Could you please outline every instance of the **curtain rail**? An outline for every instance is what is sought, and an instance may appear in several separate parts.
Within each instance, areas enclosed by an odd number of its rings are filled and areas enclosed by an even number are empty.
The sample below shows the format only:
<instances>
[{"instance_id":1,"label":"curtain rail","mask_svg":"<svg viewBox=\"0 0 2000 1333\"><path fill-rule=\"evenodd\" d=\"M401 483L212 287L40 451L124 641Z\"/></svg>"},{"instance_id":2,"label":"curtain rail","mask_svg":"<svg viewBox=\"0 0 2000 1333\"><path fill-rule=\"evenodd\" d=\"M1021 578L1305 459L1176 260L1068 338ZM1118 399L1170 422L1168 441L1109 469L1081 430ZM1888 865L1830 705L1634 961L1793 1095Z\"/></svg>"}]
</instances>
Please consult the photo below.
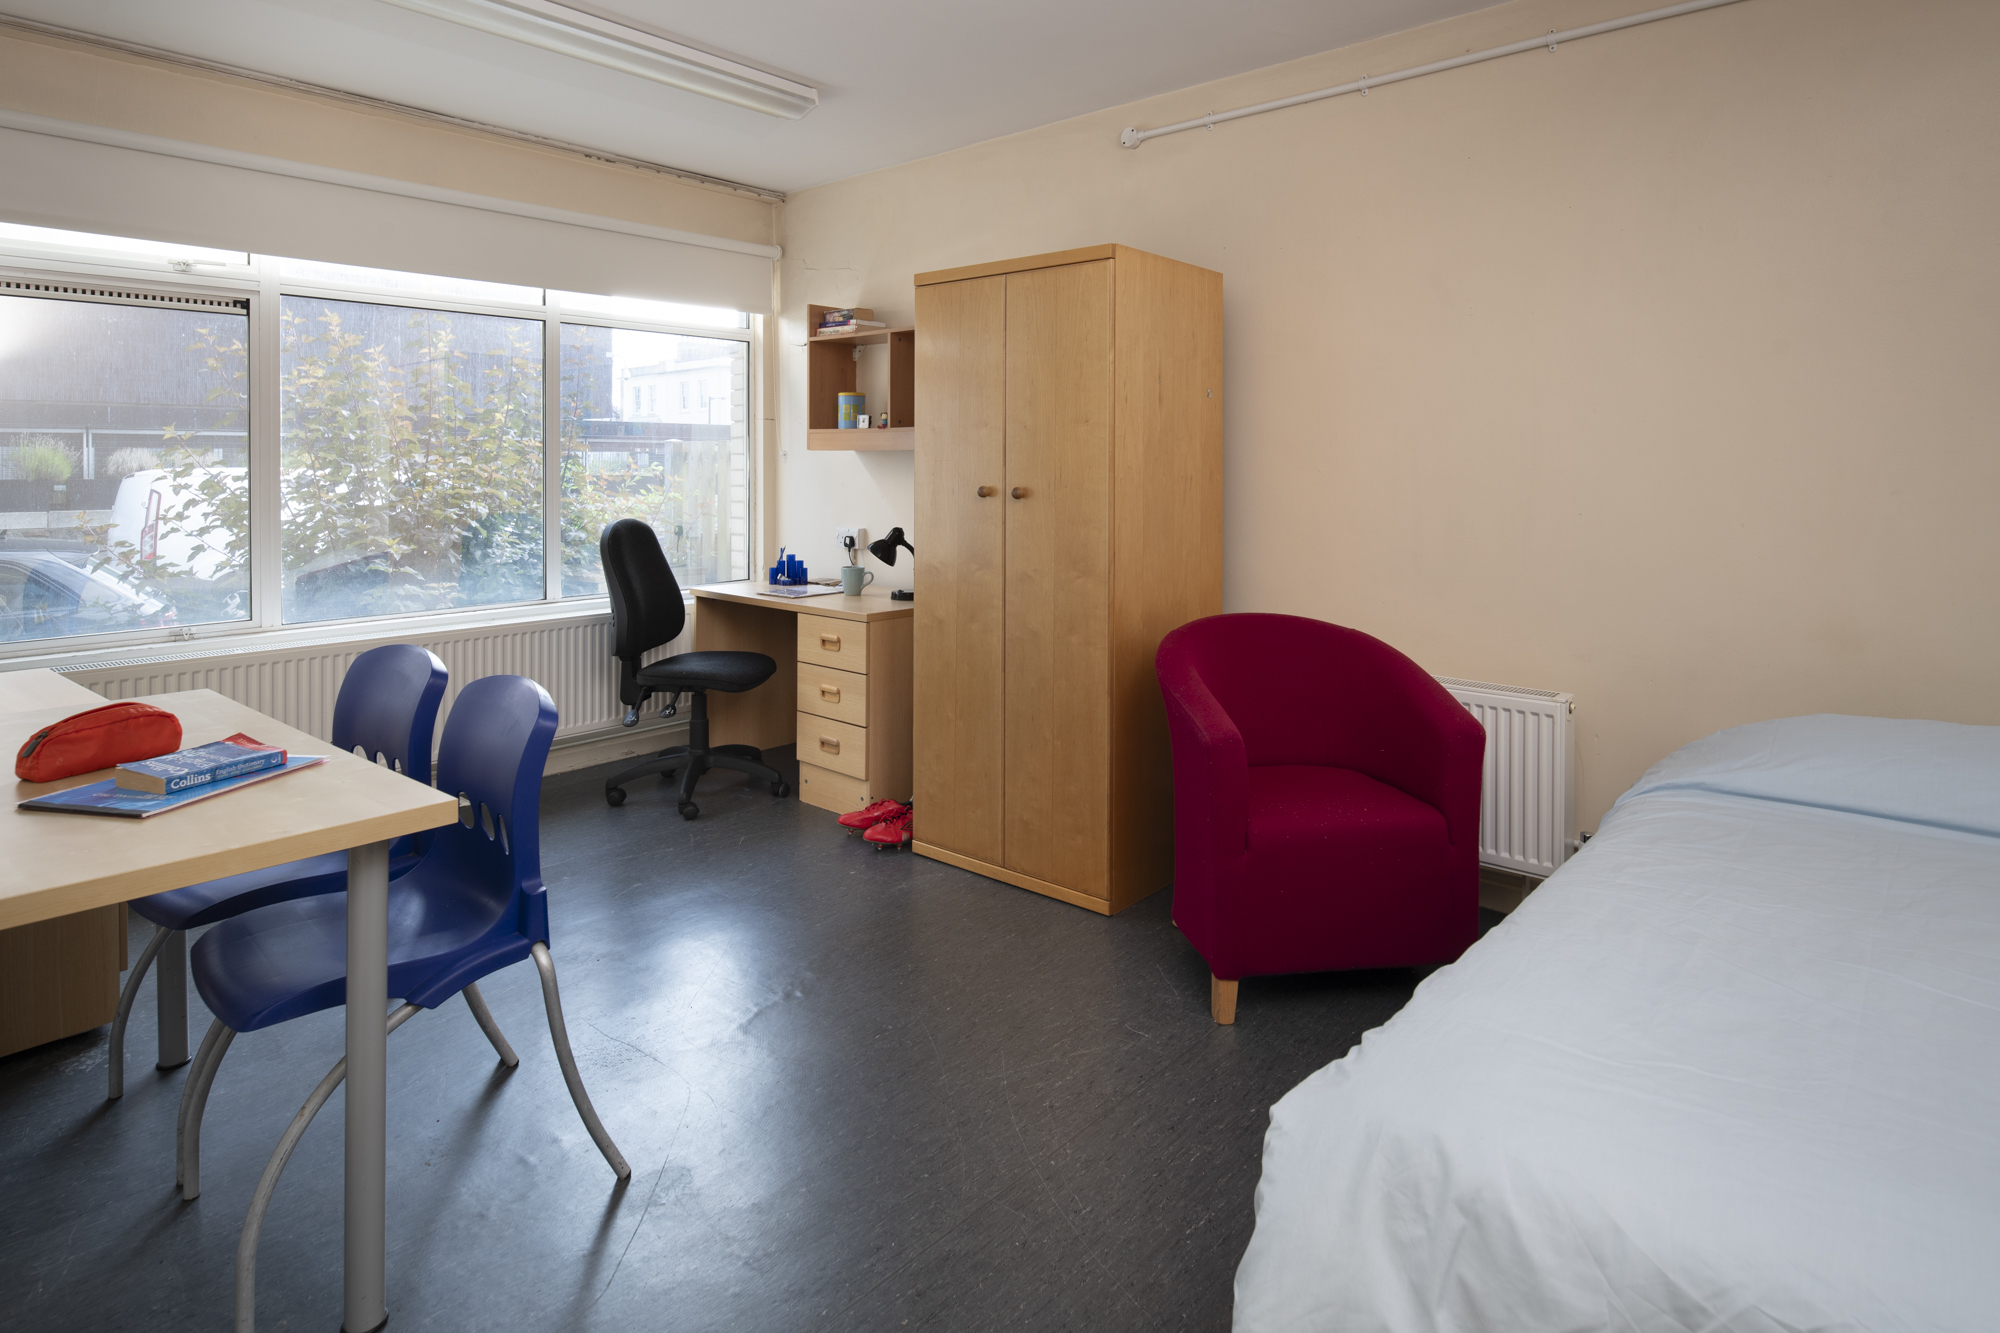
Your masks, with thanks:
<instances>
[{"instance_id":1,"label":"curtain rail","mask_svg":"<svg viewBox=\"0 0 2000 1333\"><path fill-rule=\"evenodd\" d=\"M1121 147L1136 149L1150 139L1204 127L1352 93L1438 73L1544 47L1553 52L1559 44L1736 3L1741 0L1692 0L1622 18L1550 33L1544 37L1533 38L1379 76L1366 76L1348 83L1149 129L1127 127L1120 136Z\"/></svg>"}]
</instances>

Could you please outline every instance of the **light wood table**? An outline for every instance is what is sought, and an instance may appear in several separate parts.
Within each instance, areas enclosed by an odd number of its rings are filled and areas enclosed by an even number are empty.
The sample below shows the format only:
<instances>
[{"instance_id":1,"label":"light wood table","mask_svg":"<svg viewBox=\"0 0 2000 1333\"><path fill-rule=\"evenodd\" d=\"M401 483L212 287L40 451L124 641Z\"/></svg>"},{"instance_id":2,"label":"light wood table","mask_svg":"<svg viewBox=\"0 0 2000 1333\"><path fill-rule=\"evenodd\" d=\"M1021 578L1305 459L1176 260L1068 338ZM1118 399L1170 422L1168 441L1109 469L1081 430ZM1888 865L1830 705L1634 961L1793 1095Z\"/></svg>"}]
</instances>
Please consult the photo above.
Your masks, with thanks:
<instances>
[{"instance_id":1,"label":"light wood table","mask_svg":"<svg viewBox=\"0 0 2000 1333\"><path fill-rule=\"evenodd\" d=\"M386 1071L388 842L397 837L447 825L457 818L457 798L391 772L205 689L143 698L179 716L185 746L209 743L240 731L298 754L329 754L328 763L145 820L30 812L11 806L3 814L7 872L0 882L0 927L16 926L344 848L349 855L346 1114L344 1330L365 1333L385 1322ZM16 746L34 730L78 710L60 703L0 715L0 740ZM16 783L15 801L103 779L108 770L48 784Z\"/></svg>"},{"instance_id":2,"label":"light wood table","mask_svg":"<svg viewBox=\"0 0 2000 1333\"><path fill-rule=\"evenodd\" d=\"M779 664L771 680L745 693L711 692L708 703L712 744L747 744L763 749L797 743L800 766L800 800L836 812L859 809L881 798L905 800L911 795L913 602L893 600L885 589L869 588L853 598L838 593L797 599L772 596L753 581L694 587L694 651L735 650L763 652Z\"/></svg>"},{"instance_id":3,"label":"light wood table","mask_svg":"<svg viewBox=\"0 0 2000 1333\"><path fill-rule=\"evenodd\" d=\"M113 1021L119 993L119 976L127 965L123 907L116 904L0 930L0 1057L91 1030ZM101 706L109 701L52 670L38 668L0 672L0 714L43 708L62 708L65 715ZM185 1019L176 1027L162 1014L159 1066L170 1069L186 1062ZM166 975L174 960L165 959L161 971L163 989L180 982L180 974ZM15 753L22 738L12 738L7 755ZM184 995L184 988L173 991L176 999Z\"/></svg>"}]
</instances>

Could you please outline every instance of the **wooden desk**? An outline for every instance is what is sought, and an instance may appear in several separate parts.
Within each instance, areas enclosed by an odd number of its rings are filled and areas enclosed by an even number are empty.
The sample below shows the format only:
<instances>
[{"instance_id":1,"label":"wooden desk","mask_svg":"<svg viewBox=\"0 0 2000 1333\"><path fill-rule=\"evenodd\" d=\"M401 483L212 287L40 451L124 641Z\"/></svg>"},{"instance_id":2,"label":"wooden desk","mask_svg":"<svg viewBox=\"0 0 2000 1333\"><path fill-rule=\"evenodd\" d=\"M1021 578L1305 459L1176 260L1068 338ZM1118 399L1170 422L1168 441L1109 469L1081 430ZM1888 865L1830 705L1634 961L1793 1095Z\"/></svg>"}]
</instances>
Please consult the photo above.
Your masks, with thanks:
<instances>
[{"instance_id":1,"label":"wooden desk","mask_svg":"<svg viewBox=\"0 0 2000 1333\"><path fill-rule=\"evenodd\" d=\"M880 799L909 800L911 785L911 690L914 602L891 600L886 590L869 589L854 598L838 594L796 599L769 596L756 581L695 587L694 650L748 650L767 654L780 664L772 679L751 692L709 694L712 741L770 748L797 743L800 763L800 800L838 813L860 808Z\"/></svg>"},{"instance_id":2,"label":"wooden desk","mask_svg":"<svg viewBox=\"0 0 2000 1333\"><path fill-rule=\"evenodd\" d=\"M123 905L109 905L0 930L0 1057L109 1024L115 1016L120 974L127 965ZM66 715L104 705L108 700L49 669L31 669L0 673L0 715L49 707ZM9 758L26 737L5 734ZM185 1047L185 1027L183 1023L180 1046ZM184 1049L174 1063L186 1062Z\"/></svg>"},{"instance_id":3,"label":"wooden desk","mask_svg":"<svg viewBox=\"0 0 2000 1333\"><path fill-rule=\"evenodd\" d=\"M301 754L330 754L328 763L143 821L24 811L11 804L0 816L0 846L6 847L6 875L0 882L0 927L23 925L324 852L349 851L344 1323L346 1330L371 1330L384 1322L386 1149L387 876L389 839L449 824L459 816L456 798L357 757L205 689L143 699L179 716L186 746L205 744L240 731ZM61 703L0 715L0 739L21 738L77 709ZM15 783L15 801L106 778L104 770L47 784Z\"/></svg>"}]
</instances>

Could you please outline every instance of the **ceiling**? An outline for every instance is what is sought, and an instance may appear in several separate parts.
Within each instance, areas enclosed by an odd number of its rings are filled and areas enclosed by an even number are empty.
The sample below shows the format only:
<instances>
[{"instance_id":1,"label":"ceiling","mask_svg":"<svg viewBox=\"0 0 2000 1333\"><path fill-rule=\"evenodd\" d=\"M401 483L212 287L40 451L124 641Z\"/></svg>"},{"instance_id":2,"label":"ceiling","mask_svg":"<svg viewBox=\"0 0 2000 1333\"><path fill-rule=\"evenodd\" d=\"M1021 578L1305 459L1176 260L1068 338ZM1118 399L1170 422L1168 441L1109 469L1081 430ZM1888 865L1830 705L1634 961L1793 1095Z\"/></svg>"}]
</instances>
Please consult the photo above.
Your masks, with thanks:
<instances>
[{"instance_id":1,"label":"ceiling","mask_svg":"<svg viewBox=\"0 0 2000 1333\"><path fill-rule=\"evenodd\" d=\"M1005 4L940 3L936 0L766 0L762 3L691 3L686 0L566 0L573 5L818 87L820 107L797 123L747 111L373 0L0 0L0 11L62 27L353 92L770 189L792 191L1416 26L1492 3L1486 0L1013 0Z\"/></svg>"}]
</instances>

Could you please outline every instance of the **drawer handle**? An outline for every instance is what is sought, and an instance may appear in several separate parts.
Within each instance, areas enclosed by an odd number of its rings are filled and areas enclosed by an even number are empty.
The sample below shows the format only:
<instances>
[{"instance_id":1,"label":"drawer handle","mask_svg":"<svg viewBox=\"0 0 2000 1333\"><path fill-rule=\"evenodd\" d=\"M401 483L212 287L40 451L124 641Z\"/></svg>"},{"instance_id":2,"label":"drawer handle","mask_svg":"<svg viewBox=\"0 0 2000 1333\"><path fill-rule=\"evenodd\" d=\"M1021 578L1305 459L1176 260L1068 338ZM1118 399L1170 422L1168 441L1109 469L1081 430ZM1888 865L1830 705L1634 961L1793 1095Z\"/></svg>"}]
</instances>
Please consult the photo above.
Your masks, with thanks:
<instances>
[{"instance_id":1,"label":"drawer handle","mask_svg":"<svg viewBox=\"0 0 2000 1333\"><path fill-rule=\"evenodd\" d=\"M822 683L819 687L820 695L823 701L838 704L841 699L841 687Z\"/></svg>"},{"instance_id":2,"label":"drawer handle","mask_svg":"<svg viewBox=\"0 0 2000 1333\"><path fill-rule=\"evenodd\" d=\"M839 755L841 744L838 738L822 734L819 739L820 750L833 754Z\"/></svg>"},{"instance_id":3,"label":"drawer handle","mask_svg":"<svg viewBox=\"0 0 2000 1333\"><path fill-rule=\"evenodd\" d=\"M841 650L841 636L837 634L831 634L822 632L819 636L821 646L823 650L837 652Z\"/></svg>"}]
</instances>

